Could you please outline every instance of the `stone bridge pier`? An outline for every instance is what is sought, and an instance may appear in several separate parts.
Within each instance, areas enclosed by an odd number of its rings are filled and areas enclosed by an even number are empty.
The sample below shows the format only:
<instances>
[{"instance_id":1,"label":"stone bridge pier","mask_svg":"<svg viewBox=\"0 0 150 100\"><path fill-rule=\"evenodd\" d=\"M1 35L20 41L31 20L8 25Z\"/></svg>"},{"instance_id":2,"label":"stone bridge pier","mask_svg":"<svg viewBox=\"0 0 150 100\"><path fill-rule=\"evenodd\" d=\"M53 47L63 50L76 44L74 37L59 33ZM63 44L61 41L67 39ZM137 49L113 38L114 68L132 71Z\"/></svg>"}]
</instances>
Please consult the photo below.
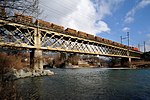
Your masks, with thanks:
<instances>
[{"instance_id":1,"label":"stone bridge pier","mask_svg":"<svg viewBox=\"0 0 150 100\"><path fill-rule=\"evenodd\" d=\"M44 70L43 69L43 61L42 50L38 50L34 49L32 51L31 49L30 56L30 66L33 70L38 71Z\"/></svg>"},{"instance_id":2,"label":"stone bridge pier","mask_svg":"<svg viewBox=\"0 0 150 100\"><path fill-rule=\"evenodd\" d=\"M38 29L37 27L34 31L33 40L34 38L33 42L34 40L34 46L36 49L31 49L30 56L30 68L34 70L35 71L42 71L43 69L43 59L42 50L38 49L39 48L41 47L41 34L39 30Z\"/></svg>"}]
</instances>

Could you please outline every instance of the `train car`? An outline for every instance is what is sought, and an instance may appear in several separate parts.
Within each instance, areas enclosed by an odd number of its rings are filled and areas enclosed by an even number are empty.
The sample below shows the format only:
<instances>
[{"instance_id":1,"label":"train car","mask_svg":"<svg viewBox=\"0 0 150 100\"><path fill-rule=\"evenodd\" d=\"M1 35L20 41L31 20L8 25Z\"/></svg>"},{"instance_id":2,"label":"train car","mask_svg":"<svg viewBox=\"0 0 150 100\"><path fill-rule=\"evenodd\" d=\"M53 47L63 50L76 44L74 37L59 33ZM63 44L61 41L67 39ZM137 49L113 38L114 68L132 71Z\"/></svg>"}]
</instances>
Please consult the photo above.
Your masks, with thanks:
<instances>
[{"instance_id":1,"label":"train car","mask_svg":"<svg viewBox=\"0 0 150 100\"><path fill-rule=\"evenodd\" d=\"M132 49L134 48L129 46L129 49L132 50L134 50Z\"/></svg>"},{"instance_id":2,"label":"train car","mask_svg":"<svg viewBox=\"0 0 150 100\"><path fill-rule=\"evenodd\" d=\"M102 38L103 43L109 44L109 40L103 38L103 40Z\"/></svg>"},{"instance_id":3,"label":"train car","mask_svg":"<svg viewBox=\"0 0 150 100\"><path fill-rule=\"evenodd\" d=\"M127 47L123 44L122 43L124 49L125 48Z\"/></svg>"},{"instance_id":4,"label":"train car","mask_svg":"<svg viewBox=\"0 0 150 100\"><path fill-rule=\"evenodd\" d=\"M122 44L120 44L120 47L124 48L124 45Z\"/></svg>"},{"instance_id":5,"label":"train car","mask_svg":"<svg viewBox=\"0 0 150 100\"><path fill-rule=\"evenodd\" d=\"M90 34L87 34L87 38L91 40L95 40L95 39L94 35Z\"/></svg>"},{"instance_id":6,"label":"train car","mask_svg":"<svg viewBox=\"0 0 150 100\"><path fill-rule=\"evenodd\" d=\"M105 39L103 37L102 39L102 43L105 43Z\"/></svg>"},{"instance_id":7,"label":"train car","mask_svg":"<svg viewBox=\"0 0 150 100\"><path fill-rule=\"evenodd\" d=\"M28 24L33 24L33 20L31 16L22 15L22 14L15 13L14 15L16 16L12 19L12 20L19 23Z\"/></svg>"},{"instance_id":8,"label":"train car","mask_svg":"<svg viewBox=\"0 0 150 100\"><path fill-rule=\"evenodd\" d=\"M63 26L52 23L51 24L52 29L54 29L54 31L59 32L64 32L64 27Z\"/></svg>"},{"instance_id":9,"label":"train car","mask_svg":"<svg viewBox=\"0 0 150 100\"><path fill-rule=\"evenodd\" d=\"M79 31L78 32L78 37L79 37L87 39L87 33Z\"/></svg>"},{"instance_id":10,"label":"train car","mask_svg":"<svg viewBox=\"0 0 150 100\"><path fill-rule=\"evenodd\" d=\"M117 43L118 46L121 47L122 47L122 44L121 43Z\"/></svg>"},{"instance_id":11,"label":"train car","mask_svg":"<svg viewBox=\"0 0 150 100\"><path fill-rule=\"evenodd\" d=\"M126 45L123 45L123 48L126 48Z\"/></svg>"},{"instance_id":12,"label":"train car","mask_svg":"<svg viewBox=\"0 0 150 100\"><path fill-rule=\"evenodd\" d=\"M116 46L118 46L118 43L113 41L113 45Z\"/></svg>"},{"instance_id":13,"label":"train car","mask_svg":"<svg viewBox=\"0 0 150 100\"><path fill-rule=\"evenodd\" d=\"M45 21L38 19L40 20L36 20L35 23L35 24L41 26L39 27L52 28L51 25L51 23Z\"/></svg>"},{"instance_id":14,"label":"train car","mask_svg":"<svg viewBox=\"0 0 150 100\"><path fill-rule=\"evenodd\" d=\"M77 36L77 30L69 28L68 27L65 31L65 33L70 35Z\"/></svg>"},{"instance_id":15,"label":"train car","mask_svg":"<svg viewBox=\"0 0 150 100\"><path fill-rule=\"evenodd\" d=\"M95 41L100 42L102 42L102 38L101 37L95 36Z\"/></svg>"},{"instance_id":16,"label":"train car","mask_svg":"<svg viewBox=\"0 0 150 100\"><path fill-rule=\"evenodd\" d=\"M136 47L131 48L135 51L138 51L138 48Z\"/></svg>"},{"instance_id":17,"label":"train car","mask_svg":"<svg viewBox=\"0 0 150 100\"><path fill-rule=\"evenodd\" d=\"M113 41L109 40L108 39L108 44L112 45L113 43Z\"/></svg>"},{"instance_id":18,"label":"train car","mask_svg":"<svg viewBox=\"0 0 150 100\"><path fill-rule=\"evenodd\" d=\"M116 42L118 47L121 47L121 43Z\"/></svg>"}]
</instances>

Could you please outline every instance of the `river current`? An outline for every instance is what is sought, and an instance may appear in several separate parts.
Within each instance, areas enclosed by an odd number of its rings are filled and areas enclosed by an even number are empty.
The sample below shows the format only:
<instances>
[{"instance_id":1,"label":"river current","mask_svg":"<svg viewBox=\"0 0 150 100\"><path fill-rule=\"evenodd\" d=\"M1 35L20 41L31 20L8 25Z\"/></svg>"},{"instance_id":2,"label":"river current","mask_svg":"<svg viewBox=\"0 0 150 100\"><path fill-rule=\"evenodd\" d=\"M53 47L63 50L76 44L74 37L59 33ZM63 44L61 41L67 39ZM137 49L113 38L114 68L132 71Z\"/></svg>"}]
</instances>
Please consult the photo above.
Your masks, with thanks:
<instances>
[{"instance_id":1,"label":"river current","mask_svg":"<svg viewBox=\"0 0 150 100\"><path fill-rule=\"evenodd\" d=\"M35 78L28 78L16 80L15 83L17 86L17 90L20 91L20 95L22 96L23 100L150 100L150 70L146 69L139 69L141 70L133 69L110 69L90 68L83 68L79 69L50 69L56 74L52 76L37 77Z\"/></svg>"}]
</instances>

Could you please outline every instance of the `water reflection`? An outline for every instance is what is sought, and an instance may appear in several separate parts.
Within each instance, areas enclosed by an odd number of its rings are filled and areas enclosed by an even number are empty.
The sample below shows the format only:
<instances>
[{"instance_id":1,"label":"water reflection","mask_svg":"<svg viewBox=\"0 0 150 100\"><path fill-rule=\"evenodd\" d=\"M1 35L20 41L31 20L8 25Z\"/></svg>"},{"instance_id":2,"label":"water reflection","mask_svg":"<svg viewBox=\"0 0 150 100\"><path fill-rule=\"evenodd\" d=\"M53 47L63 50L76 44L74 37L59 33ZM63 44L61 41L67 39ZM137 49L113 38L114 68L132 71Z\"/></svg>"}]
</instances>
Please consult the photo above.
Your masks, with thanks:
<instances>
[{"instance_id":1,"label":"water reflection","mask_svg":"<svg viewBox=\"0 0 150 100\"><path fill-rule=\"evenodd\" d=\"M19 91L18 90L16 84L14 84L14 81L4 82L5 81L0 81L0 100L22 100L21 92Z\"/></svg>"},{"instance_id":2,"label":"water reflection","mask_svg":"<svg viewBox=\"0 0 150 100\"><path fill-rule=\"evenodd\" d=\"M94 68L96 69L89 68L86 69L51 69L56 73L54 76L50 76L31 78L27 78L18 80L14 82L13 81L13 85L6 85L6 83L3 87L3 91L1 88L1 93L3 97L4 98L8 97L15 98L13 97L18 98L24 100L149 100L150 98L149 93L150 95L150 71L148 70L114 70L108 69L110 70ZM10 93L6 91L10 89L11 91Z\"/></svg>"},{"instance_id":3,"label":"water reflection","mask_svg":"<svg viewBox=\"0 0 150 100\"><path fill-rule=\"evenodd\" d=\"M23 100L42 100L42 92L41 94L42 90L41 90L43 87L41 85L42 80L41 82L40 78L36 77L37 78L31 78L21 79L16 82L16 84L20 84L18 89L21 91L22 91Z\"/></svg>"}]
</instances>

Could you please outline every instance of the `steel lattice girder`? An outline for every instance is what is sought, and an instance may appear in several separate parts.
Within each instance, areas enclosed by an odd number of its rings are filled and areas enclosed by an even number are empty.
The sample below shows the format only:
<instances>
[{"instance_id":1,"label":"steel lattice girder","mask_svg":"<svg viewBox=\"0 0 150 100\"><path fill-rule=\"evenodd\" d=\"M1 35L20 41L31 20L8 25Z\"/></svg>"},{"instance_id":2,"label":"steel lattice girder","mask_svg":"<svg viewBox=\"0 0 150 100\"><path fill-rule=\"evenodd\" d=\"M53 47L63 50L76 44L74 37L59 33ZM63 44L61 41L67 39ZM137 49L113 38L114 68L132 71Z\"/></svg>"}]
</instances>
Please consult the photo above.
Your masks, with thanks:
<instances>
[{"instance_id":1,"label":"steel lattice girder","mask_svg":"<svg viewBox=\"0 0 150 100\"><path fill-rule=\"evenodd\" d=\"M3 46L13 47L24 48L33 49L31 48L46 50L51 50L67 52L73 52L85 54L101 55L106 56L128 57L135 58L140 58L141 52L140 52L129 50L129 54L131 55L128 55L128 49L123 48L111 45L98 42L81 38L73 36L48 30L44 29L34 26L30 26L14 23L12 23L8 21L0 20L0 45Z\"/></svg>"},{"instance_id":2,"label":"steel lattice girder","mask_svg":"<svg viewBox=\"0 0 150 100\"><path fill-rule=\"evenodd\" d=\"M34 45L34 28L31 28L27 26L15 24L13 23L7 23L9 22L1 24L0 25L0 45L3 46L18 47L31 48L35 48Z\"/></svg>"},{"instance_id":3,"label":"steel lattice girder","mask_svg":"<svg viewBox=\"0 0 150 100\"><path fill-rule=\"evenodd\" d=\"M46 49L59 51L74 52L86 54L94 54L98 55L111 56L126 57L128 56L127 53L128 50L126 49L113 46L104 44L102 43L97 43L93 41L88 41L88 40L75 37L63 34L62 34L55 32L45 30L41 29L41 32L47 34L51 34L53 35L48 35L44 37L46 38L42 40L44 41L47 41L47 44L46 42L44 43L47 45L43 45L43 47L41 48ZM130 51L131 52L135 55L136 53L136 56L132 56L133 58L135 57L139 57L139 53ZM48 37L50 42L48 42L47 39ZM54 45L55 43L55 47Z\"/></svg>"}]
</instances>

